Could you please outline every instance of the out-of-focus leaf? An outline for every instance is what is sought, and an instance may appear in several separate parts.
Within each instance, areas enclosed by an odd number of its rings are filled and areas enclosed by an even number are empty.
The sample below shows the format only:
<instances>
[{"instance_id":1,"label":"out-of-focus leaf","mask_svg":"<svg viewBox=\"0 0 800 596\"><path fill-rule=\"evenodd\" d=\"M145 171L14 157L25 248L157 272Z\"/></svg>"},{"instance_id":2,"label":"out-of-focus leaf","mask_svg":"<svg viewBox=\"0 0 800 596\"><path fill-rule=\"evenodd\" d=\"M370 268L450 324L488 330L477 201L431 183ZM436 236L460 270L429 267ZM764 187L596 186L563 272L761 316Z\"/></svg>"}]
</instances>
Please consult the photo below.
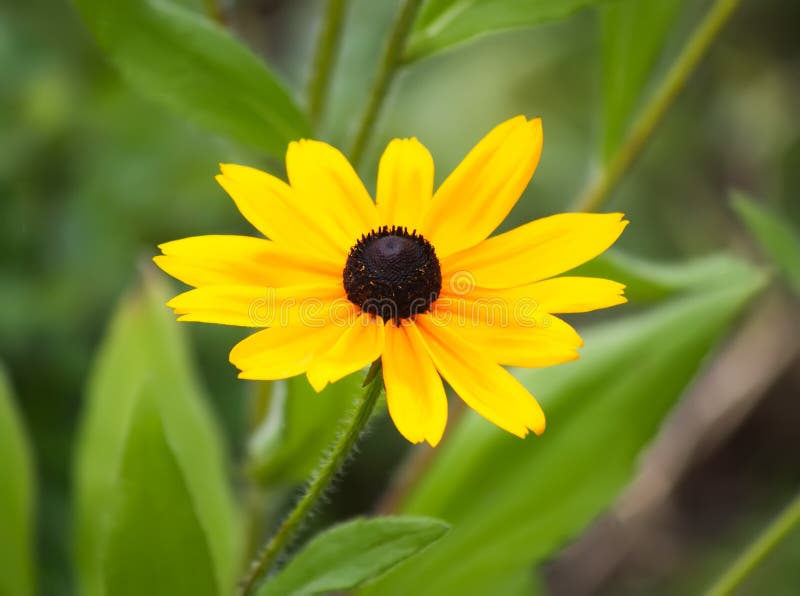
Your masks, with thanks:
<instances>
[{"instance_id":1,"label":"out-of-focus leaf","mask_svg":"<svg viewBox=\"0 0 800 596\"><path fill-rule=\"evenodd\" d=\"M33 533L34 518L33 513L34 489L31 452L21 421L13 401L11 388L2 365L0 365L0 477L2 481L0 492L0 571L0 596L31 596L34 592Z\"/></svg>"},{"instance_id":2,"label":"out-of-focus leaf","mask_svg":"<svg viewBox=\"0 0 800 596\"><path fill-rule=\"evenodd\" d=\"M609 3L602 8L602 33L604 112L604 137L603 154L607 160L618 147L626 133L627 127L658 57L661 52L683 0L621 0Z\"/></svg>"},{"instance_id":3,"label":"out-of-focus leaf","mask_svg":"<svg viewBox=\"0 0 800 596\"><path fill-rule=\"evenodd\" d=\"M750 267L742 261L724 253L714 254L684 262L658 262L645 260L616 250L610 250L589 262L572 271L570 275L606 278L626 284L625 295L633 302L649 302L663 299L686 290L704 290L730 283L734 279L747 279L751 273Z\"/></svg>"},{"instance_id":4,"label":"out-of-focus leaf","mask_svg":"<svg viewBox=\"0 0 800 596\"><path fill-rule=\"evenodd\" d=\"M182 594L197 596L213 596L223 593L219 588L208 538L194 508L194 501L181 468L167 440L160 414L150 394L155 390L150 383L143 390L131 415L130 428L125 439L120 468L117 475L115 501L110 514L110 529L104 549L103 564L105 593L111 596L128 596Z\"/></svg>"},{"instance_id":5,"label":"out-of-focus leaf","mask_svg":"<svg viewBox=\"0 0 800 596\"><path fill-rule=\"evenodd\" d=\"M153 0L75 0L80 12L101 46L132 85L140 92L162 102L180 114L190 117L205 127L280 157L284 155L288 142L309 133L305 118L287 92L262 62L224 30L195 12L165 1Z\"/></svg>"},{"instance_id":6,"label":"out-of-focus leaf","mask_svg":"<svg viewBox=\"0 0 800 596\"><path fill-rule=\"evenodd\" d=\"M800 293L800 234L787 222L782 220L775 214L769 211L741 193L735 193L732 202L734 209L763 250L781 271L795 292Z\"/></svg>"},{"instance_id":7,"label":"out-of-focus leaf","mask_svg":"<svg viewBox=\"0 0 800 596\"><path fill-rule=\"evenodd\" d=\"M423 6L413 28L406 52L406 60L413 61L476 37L496 31L535 26L550 21L566 18L580 9L607 0L428 0Z\"/></svg>"},{"instance_id":8,"label":"out-of-focus leaf","mask_svg":"<svg viewBox=\"0 0 800 596\"><path fill-rule=\"evenodd\" d=\"M318 462L320 452L331 444L338 430L338 423L359 393L363 374L356 373L330 385L319 394L315 392L303 375L271 384L272 394L269 413L263 424L254 434L249 449L254 473L262 481L270 484L299 482L307 478Z\"/></svg>"},{"instance_id":9,"label":"out-of-focus leaf","mask_svg":"<svg viewBox=\"0 0 800 596\"><path fill-rule=\"evenodd\" d=\"M159 413L165 438L184 480L192 508L202 527L211 552L212 572L220 594L227 594L233 588L238 561L239 523L225 473L223 449L220 438L190 364L186 346L172 315L164 305L167 293L151 279L147 279L142 290L123 300L98 355L89 383L86 410L79 436L75 485L78 574L82 594L89 596L104 595L104 561L108 554L108 541L119 497L120 476L131 419L145 388ZM164 524L153 540L170 540L172 529Z\"/></svg>"},{"instance_id":10,"label":"out-of-focus leaf","mask_svg":"<svg viewBox=\"0 0 800 596\"><path fill-rule=\"evenodd\" d=\"M300 596L354 588L367 581L379 577L398 564L416 554L441 538L449 529L448 525L436 519L421 517L399 516L368 519L360 519L341 524L318 535L296 555L282 571L257 592L258 596Z\"/></svg>"},{"instance_id":11,"label":"out-of-focus leaf","mask_svg":"<svg viewBox=\"0 0 800 596\"><path fill-rule=\"evenodd\" d=\"M541 596L547 594L547 592L543 585L542 580L538 573L533 568L523 568L515 572L510 573L501 578L497 578L493 584L493 589L492 593L507 596Z\"/></svg>"},{"instance_id":12,"label":"out-of-focus leaf","mask_svg":"<svg viewBox=\"0 0 800 596\"><path fill-rule=\"evenodd\" d=\"M585 334L587 344L580 361L553 368L518 372L519 379L541 399L548 418L548 429L542 436L520 441L470 413L443 444L434 464L403 508L404 513L439 517L454 525L450 533L411 564L404 564L368 589L369 594L426 596L447 593L488 595L496 581L546 558L608 506L633 475L637 458L709 353L742 308L764 284L763 274L751 270L749 276L723 287L678 297L624 320L603 325Z\"/></svg>"}]
</instances>

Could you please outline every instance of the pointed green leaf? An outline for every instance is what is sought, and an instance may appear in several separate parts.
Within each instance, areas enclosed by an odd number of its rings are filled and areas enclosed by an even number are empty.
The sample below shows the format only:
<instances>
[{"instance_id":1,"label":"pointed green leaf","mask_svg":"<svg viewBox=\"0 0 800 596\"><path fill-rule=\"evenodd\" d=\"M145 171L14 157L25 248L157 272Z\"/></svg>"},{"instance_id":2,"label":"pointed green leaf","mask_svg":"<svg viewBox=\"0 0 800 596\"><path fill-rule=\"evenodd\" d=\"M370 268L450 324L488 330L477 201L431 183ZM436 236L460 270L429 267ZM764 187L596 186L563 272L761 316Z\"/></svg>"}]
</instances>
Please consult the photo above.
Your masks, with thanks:
<instances>
[{"instance_id":1,"label":"pointed green leaf","mask_svg":"<svg viewBox=\"0 0 800 596\"><path fill-rule=\"evenodd\" d=\"M181 468L167 440L160 413L151 395L155 390L151 382L143 389L131 415L130 428L125 439L120 469L117 476L114 502L109 515L110 527L104 550L103 565L105 593L114 596L128 596L182 594L197 596L214 596L222 593L218 585L207 535L194 509L194 501Z\"/></svg>"},{"instance_id":2,"label":"pointed green leaf","mask_svg":"<svg viewBox=\"0 0 800 596\"><path fill-rule=\"evenodd\" d=\"M165 436L186 484L194 511L202 526L211 551L214 577L220 594L228 594L234 585L238 561L239 522L225 471L225 456L220 437L190 364L186 346L172 315L164 305L167 293L151 279L147 279L142 290L123 300L98 355L90 380L83 422L79 433L76 474L76 522L78 573L82 595L103 596L103 578L108 537L118 496L120 472L126 447L125 438L134 412L146 386L162 420ZM164 526L161 533L168 536L171 528Z\"/></svg>"},{"instance_id":3,"label":"pointed green leaf","mask_svg":"<svg viewBox=\"0 0 800 596\"><path fill-rule=\"evenodd\" d=\"M631 302L649 302L663 299L687 290L704 290L729 284L739 279L747 280L752 274L750 267L742 261L724 253L719 253L697 258L684 262L662 262L646 260L620 251L612 249L569 273L568 275L598 277L614 280L626 285L625 294Z\"/></svg>"},{"instance_id":4,"label":"pointed green leaf","mask_svg":"<svg viewBox=\"0 0 800 596\"><path fill-rule=\"evenodd\" d=\"M34 487L31 452L21 421L14 403L11 388L2 365L0 365L0 475L3 485L0 491L0 571L0 596L31 596L34 592L33 537L34 531Z\"/></svg>"},{"instance_id":5,"label":"pointed green leaf","mask_svg":"<svg viewBox=\"0 0 800 596\"><path fill-rule=\"evenodd\" d=\"M585 334L586 346L579 361L558 367L518 372L519 377L542 401L549 425L544 435L521 441L473 415L467 415L451 437L446 437L436 460L403 509L405 513L437 516L453 524L453 530L419 559L399 567L366 592L383 596L410 594L422 596L450 593L476 595L492 593L495 582L549 556L605 509L633 475L640 452L647 445L708 354L743 307L764 284L764 276L752 269L748 278L720 288L693 292L664 302L650 310L597 328Z\"/></svg>"},{"instance_id":6,"label":"pointed green leaf","mask_svg":"<svg viewBox=\"0 0 800 596\"><path fill-rule=\"evenodd\" d=\"M602 9L602 30L604 117L604 139L603 154L607 160L619 146L627 130L628 125L651 74L655 63L663 48L683 0L622 0L609 3Z\"/></svg>"},{"instance_id":7,"label":"pointed green leaf","mask_svg":"<svg viewBox=\"0 0 800 596\"><path fill-rule=\"evenodd\" d=\"M330 385L320 393L316 393L303 375L270 384L271 397L269 413L263 424L254 434L250 446L250 457L255 475L264 482L270 484L299 482L305 480L318 462L320 453L331 444L338 430L338 422L352 405L360 390L363 374L356 373Z\"/></svg>"},{"instance_id":8,"label":"pointed green leaf","mask_svg":"<svg viewBox=\"0 0 800 596\"><path fill-rule=\"evenodd\" d=\"M75 0L79 11L100 45L130 83L141 93L159 101L211 130L261 149L275 156L283 157L288 142L308 134L308 127L304 116L277 79L258 58L220 27L193 11L162 0Z\"/></svg>"},{"instance_id":9,"label":"pointed green leaf","mask_svg":"<svg viewBox=\"0 0 800 596\"><path fill-rule=\"evenodd\" d=\"M316 536L294 557L284 569L257 592L257 596L300 596L354 588L367 581L379 577L401 562L413 556L441 538L450 529L447 524L433 518L404 516L356 520L341 524Z\"/></svg>"},{"instance_id":10,"label":"pointed green leaf","mask_svg":"<svg viewBox=\"0 0 800 596\"><path fill-rule=\"evenodd\" d=\"M406 59L410 61L416 60L473 38L497 31L535 26L544 23L565 18L581 9L605 0L426 0L416 21L406 50Z\"/></svg>"},{"instance_id":11,"label":"pointed green leaf","mask_svg":"<svg viewBox=\"0 0 800 596\"><path fill-rule=\"evenodd\" d=\"M776 265L794 290L800 294L800 233L789 223L741 193L735 193L732 202L734 208L764 252Z\"/></svg>"}]
</instances>

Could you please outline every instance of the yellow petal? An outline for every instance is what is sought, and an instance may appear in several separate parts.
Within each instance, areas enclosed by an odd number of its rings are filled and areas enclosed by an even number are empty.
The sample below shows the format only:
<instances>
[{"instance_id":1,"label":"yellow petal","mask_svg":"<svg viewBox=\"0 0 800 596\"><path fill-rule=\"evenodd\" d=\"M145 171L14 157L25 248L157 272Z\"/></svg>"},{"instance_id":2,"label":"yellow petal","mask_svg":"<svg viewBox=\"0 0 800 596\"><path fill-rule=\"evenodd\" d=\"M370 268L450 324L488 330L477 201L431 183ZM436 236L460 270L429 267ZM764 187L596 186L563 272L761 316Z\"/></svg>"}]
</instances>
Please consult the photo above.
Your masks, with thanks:
<instances>
[{"instance_id":1,"label":"yellow petal","mask_svg":"<svg viewBox=\"0 0 800 596\"><path fill-rule=\"evenodd\" d=\"M513 376L483 353L463 339L448 325L440 325L428 315L419 315L416 320L427 350L440 374L445 378L459 396L474 410L498 426L520 437L526 436L531 429L538 435L545 430L545 416L539 404Z\"/></svg>"},{"instance_id":2,"label":"yellow petal","mask_svg":"<svg viewBox=\"0 0 800 596\"><path fill-rule=\"evenodd\" d=\"M420 233L433 244L440 259L458 251L474 246L489 236L505 218L522 194L537 166L542 150L542 130L540 118L528 121L522 115L498 125L476 145L436 192L430 206L420 223Z\"/></svg>"},{"instance_id":3,"label":"yellow petal","mask_svg":"<svg viewBox=\"0 0 800 596\"><path fill-rule=\"evenodd\" d=\"M551 277L570 270L602 253L616 241L627 224L621 213L599 214L577 213L566 213L539 219L484 241L476 246L448 257L442 260L443 278L443 288L451 286L451 278L470 276L473 284L478 287L497 288L515 287Z\"/></svg>"},{"instance_id":4,"label":"yellow petal","mask_svg":"<svg viewBox=\"0 0 800 596\"><path fill-rule=\"evenodd\" d=\"M412 443L418 443L426 439L431 446L436 446L442 437L447 419L447 401L442 382L426 349L423 339L413 322L408 322L398 327L391 323L386 328L386 342L382 358L383 376L386 389L386 398L390 415L399 432Z\"/></svg>"},{"instance_id":5,"label":"yellow petal","mask_svg":"<svg viewBox=\"0 0 800 596\"><path fill-rule=\"evenodd\" d=\"M430 314L431 319L438 327L447 325L467 343L474 347L489 359L501 365L528 367L545 367L576 360L579 356L577 349L582 343L580 338L566 323L558 322L570 330L565 333L563 329L553 330L555 317L545 316L539 324L521 325L506 321L501 318L494 319L479 316L473 317L452 311L436 310Z\"/></svg>"},{"instance_id":6,"label":"yellow petal","mask_svg":"<svg viewBox=\"0 0 800 596\"><path fill-rule=\"evenodd\" d=\"M286 286L326 282L333 285L341 276L341 268L287 246L263 239L243 236L208 235L188 238L165 243L158 246L164 254L154 258L155 263L169 274L183 282L193 286L220 285Z\"/></svg>"},{"instance_id":7,"label":"yellow petal","mask_svg":"<svg viewBox=\"0 0 800 596\"><path fill-rule=\"evenodd\" d=\"M277 242L336 264L343 265L350 246L343 246L348 242L353 243L352 238L344 239L334 230L330 229L314 210L314 206L305 202L283 181L269 174L253 168L231 164L220 164L222 173L215 178L232 198L242 214L256 229L269 238Z\"/></svg>"},{"instance_id":8,"label":"yellow petal","mask_svg":"<svg viewBox=\"0 0 800 596\"><path fill-rule=\"evenodd\" d=\"M623 294L626 285L609 280L597 278L567 276L554 278L511 289L485 291L485 296L500 296L513 304L528 299L544 312L551 313L582 313L626 303L627 299Z\"/></svg>"},{"instance_id":9,"label":"yellow petal","mask_svg":"<svg viewBox=\"0 0 800 596\"><path fill-rule=\"evenodd\" d=\"M182 293L170 300L166 305L174 309L179 321L193 321L251 327L264 327L281 326L303 322L311 326L324 324L332 310L339 307L350 308L341 285L323 284L275 288L252 286L205 286Z\"/></svg>"},{"instance_id":10,"label":"yellow petal","mask_svg":"<svg viewBox=\"0 0 800 596\"><path fill-rule=\"evenodd\" d=\"M329 382L333 383L346 376L363 368L380 357L384 344L384 325L383 320L362 312L358 317L354 318L351 326L345 329L333 347L315 358L307 372L309 381L316 391L321 391Z\"/></svg>"},{"instance_id":11,"label":"yellow petal","mask_svg":"<svg viewBox=\"0 0 800 596\"><path fill-rule=\"evenodd\" d=\"M434 172L434 163L429 151L415 138L409 139L394 139L389 143L380 160L377 184L377 206L381 225L406 227L411 231L418 228L420 220L430 204L433 190Z\"/></svg>"},{"instance_id":12,"label":"yellow petal","mask_svg":"<svg viewBox=\"0 0 800 596\"><path fill-rule=\"evenodd\" d=\"M340 239L340 248L347 252L362 234L367 233L378 226L378 216L376 208L358 175L342 153L326 143L310 140L302 140L290 143L287 151L286 160L287 173L292 189L297 195L299 200Z\"/></svg>"},{"instance_id":13,"label":"yellow petal","mask_svg":"<svg viewBox=\"0 0 800 596\"><path fill-rule=\"evenodd\" d=\"M519 327L526 329L535 329L540 333L551 336L555 341L577 348L583 346L583 341L577 331L570 325L544 309L538 302L526 294L518 295L515 290L491 290L483 288L476 288L464 296L456 296L443 292L437 301L430 306L436 317L456 321L459 326L485 324L492 326Z\"/></svg>"},{"instance_id":14,"label":"yellow petal","mask_svg":"<svg viewBox=\"0 0 800 596\"><path fill-rule=\"evenodd\" d=\"M331 348L344 330L340 325L329 321L321 326L311 326L301 323L262 330L245 339L234 347L230 354L230 361L241 371L239 377L244 379L263 380L274 380L290 377L306 372L315 355Z\"/></svg>"}]
</instances>

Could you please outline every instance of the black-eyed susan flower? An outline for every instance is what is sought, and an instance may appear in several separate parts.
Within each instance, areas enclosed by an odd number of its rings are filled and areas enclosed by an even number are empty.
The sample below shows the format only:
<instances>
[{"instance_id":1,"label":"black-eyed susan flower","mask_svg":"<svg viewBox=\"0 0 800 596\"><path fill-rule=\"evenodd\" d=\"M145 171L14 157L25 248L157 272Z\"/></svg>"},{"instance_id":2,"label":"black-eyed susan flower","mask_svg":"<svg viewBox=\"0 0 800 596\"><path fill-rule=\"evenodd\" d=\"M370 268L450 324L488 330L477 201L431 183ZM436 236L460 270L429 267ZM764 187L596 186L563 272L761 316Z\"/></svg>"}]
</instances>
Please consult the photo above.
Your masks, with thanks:
<instances>
[{"instance_id":1,"label":"black-eyed susan flower","mask_svg":"<svg viewBox=\"0 0 800 596\"><path fill-rule=\"evenodd\" d=\"M316 391L380 359L389 412L399 432L411 442L439 443L448 417L443 378L471 408L498 426L520 437L545 430L545 417L538 403L503 366L540 367L574 360L583 341L574 329L555 314L583 312L624 303L622 284L600 278L556 277L605 251L619 236L627 223L620 214L567 213L539 219L502 234L490 236L517 202L539 163L542 145L542 121L518 116L499 125L481 140L434 193L434 164L428 150L415 139L393 139L380 160L375 203L344 155L326 143L308 140L291 143L285 156L289 184L260 170L238 165L222 165L218 180L250 223L267 238L217 235L194 237L163 244L156 262L165 271L194 288L168 302L181 320L264 328L235 345L229 357L244 379L275 380L305 373Z\"/></svg>"}]
</instances>

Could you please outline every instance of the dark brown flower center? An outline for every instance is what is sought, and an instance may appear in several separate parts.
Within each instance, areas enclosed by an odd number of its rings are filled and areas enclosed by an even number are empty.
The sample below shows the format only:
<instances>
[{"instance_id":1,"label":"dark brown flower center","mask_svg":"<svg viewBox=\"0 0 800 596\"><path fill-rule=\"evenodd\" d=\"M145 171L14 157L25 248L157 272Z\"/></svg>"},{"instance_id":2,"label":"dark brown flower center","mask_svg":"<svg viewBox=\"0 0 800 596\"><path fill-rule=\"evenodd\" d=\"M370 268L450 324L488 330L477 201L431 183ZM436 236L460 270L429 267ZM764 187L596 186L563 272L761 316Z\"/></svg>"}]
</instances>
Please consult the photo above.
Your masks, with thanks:
<instances>
[{"instance_id":1,"label":"dark brown flower center","mask_svg":"<svg viewBox=\"0 0 800 596\"><path fill-rule=\"evenodd\" d=\"M440 265L432 245L415 231L410 232L405 228L384 226L365 235L351 248L343 273L343 282L348 299L368 313L380 316L385 320L397 321L428 311L432 302L438 298L442 282Z\"/></svg>"}]
</instances>

